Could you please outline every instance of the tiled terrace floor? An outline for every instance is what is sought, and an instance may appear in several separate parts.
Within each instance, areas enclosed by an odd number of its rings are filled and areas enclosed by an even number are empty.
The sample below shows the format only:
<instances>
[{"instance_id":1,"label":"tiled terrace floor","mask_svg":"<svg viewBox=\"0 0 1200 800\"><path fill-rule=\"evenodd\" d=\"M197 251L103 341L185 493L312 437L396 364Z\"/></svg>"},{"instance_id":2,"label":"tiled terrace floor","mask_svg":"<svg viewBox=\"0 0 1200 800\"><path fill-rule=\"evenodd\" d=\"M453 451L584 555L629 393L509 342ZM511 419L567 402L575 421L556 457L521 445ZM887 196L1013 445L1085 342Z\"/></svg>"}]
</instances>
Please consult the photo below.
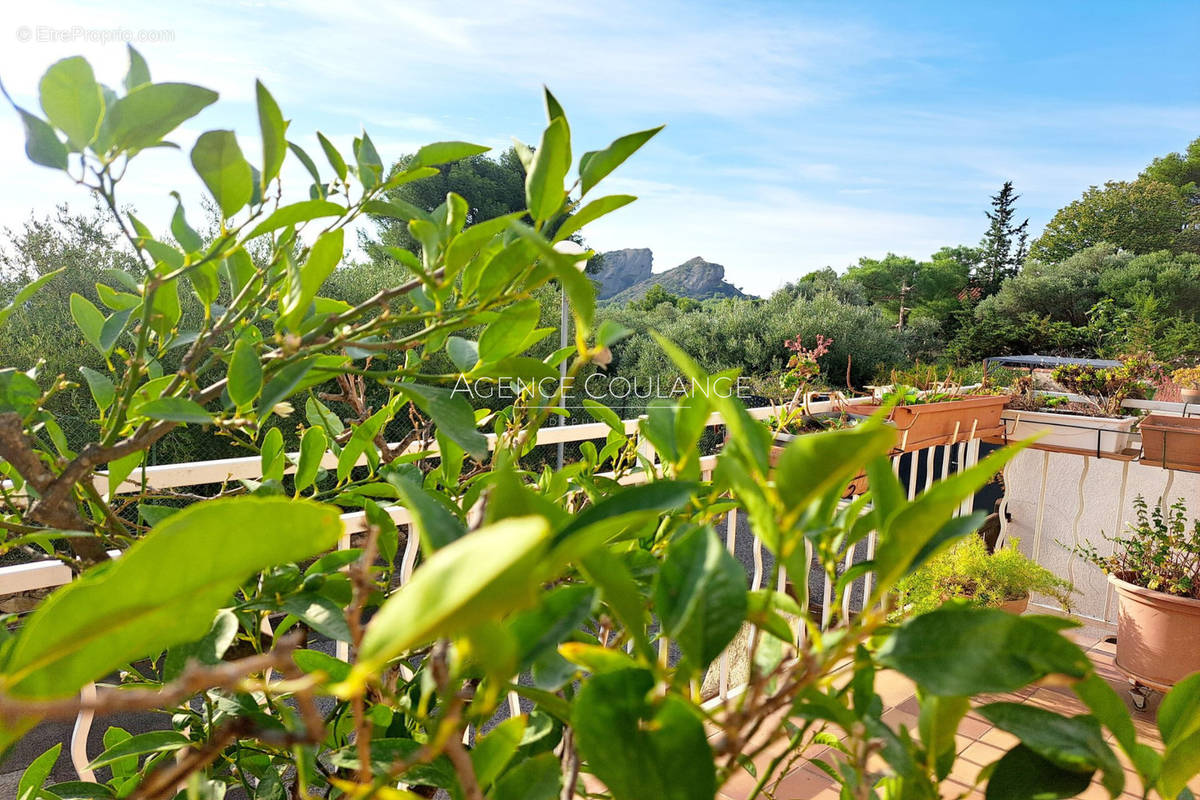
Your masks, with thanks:
<instances>
[{"instance_id":1,"label":"tiled terrace floor","mask_svg":"<svg viewBox=\"0 0 1200 800\"><path fill-rule=\"evenodd\" d=\"M943 782L943 797L983 800L983 787L974 784L982 767L995 761L1016 741L1015 737L990 725L983 717L972 711L961 723L957 737L959 757L947 782ZM918 707L912 683L898 673L884 672L877 677L877 687L886 707L882 718L894 728L903 725L916 730ZM838 793L829 777L806 760L803 765L783 778L773 795L759 795L777 800L837 800ZM1100 675L1112 685L1132 710L1127 679L1114 666L1115 645L1104 640L1113 632L1097 627L1085 627L1074 631L1076 641L1087 650ZM1039 687L987 698L989 702L999 700L1033 704L1069 715L1086 713L1086 709L1067 687ZM1152 695L1146 711L1132 713L1139 740L1161 749L1161 743L1154 720L1160 695ZM720 800L744 800L756 781L743 771L723 787ZM1124 755L1114 744L1118 757L1126 768L1126 787L1122 800L1141 800L1141 784ZM1080 797L1090 800L1107 800L1108 792L1095 781ZM1200 793L1200 778L1189 784L1194 793ZM810 750L811 757L822 758L821 749ZM771 753L758 760L763 766L770 761Z\"/></svg>"}]
</instances>

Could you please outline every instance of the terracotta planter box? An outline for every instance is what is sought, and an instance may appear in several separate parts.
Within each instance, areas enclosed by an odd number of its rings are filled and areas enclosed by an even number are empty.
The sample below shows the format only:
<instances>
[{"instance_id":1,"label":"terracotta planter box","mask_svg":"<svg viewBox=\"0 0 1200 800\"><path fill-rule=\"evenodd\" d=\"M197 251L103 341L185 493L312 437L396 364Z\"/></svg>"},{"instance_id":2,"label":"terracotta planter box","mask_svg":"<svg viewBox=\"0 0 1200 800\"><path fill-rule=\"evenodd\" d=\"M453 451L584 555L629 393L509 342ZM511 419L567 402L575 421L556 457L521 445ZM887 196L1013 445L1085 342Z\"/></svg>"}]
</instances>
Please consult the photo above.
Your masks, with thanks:
<instances>
[{"instance_id":1,"label":"terracotta planter box","mask_svg":"<svg viewBox=\"0 0 1200 800\"><path fill-rule=\"evenodd\" d=\"M770 464L774 466L783 450L790 441L806 434L798 434L776 433L770 454ZM851 480L843 494L843 498L848 498L865 493L868 487L868 479L865 472L861 472Z\"/></svg>"},{"instance_id":2,"label":"terracotta planter box","mask_svg":"<svg viewBox=\"0 0 1200 800\"><path fill-rule=\"evenodd\" d=\"M1144 685L1164 692L1182 678L1200 669L1200 600L1178 597L1137 586L1110 575L1108 579L1118 594L1119 602L1116 665L1126 675Z\"/></svg>"},{"instance_id":3,"label":"terracotta planter box","mask_svg":"<svg viewBox=\"0 0 1200 800\"><path fill-rule=\"evenodd\" d=\"M923 404L899 406L893 408L889 417L896 427L899 435L902 449L907 452L968 439L974 429L976 436L994 432L1001 426L1001 414L1009 398L1002 395L965 396L960 399ZM846 410L857 415L871 415L880 409L879 405L858 405Z\"/></svg>"},{"instance_id":4,"label":"terracotta planter box","mask_svg":"<svg viewBox=\"0 0 1200 800\"><path fill-rule=\"evenodd\" d=\"M1167 468L1200 471L1200 418L1188 418L1152 414L1143 419L1139 427L1141 434L1143 453L1141 459L1143 463Z\"/></svg>"},{"instance_id":5,"label":"terracotta planter box","mask_svg":"<svg viewBox=\"0 0 1200 800\"><path fill-rule=\"evenodd\" d=\"M1023 614L1027 610L1029 602L1029 596L1027 595L1021 598L1013 600L1007 600L1000 604L999 608L1009 613L1017 615Z\"/></svg>"},{"instance_id":6,"label":"terracotta planter box","mask_svg":"<svg viewBox=\"0 0 1200 800\"><path fill-rule=\"evenodd\" d=\"M1055 447L1100 453L1116 454L1133 447L1133 427L1137 421L1135 417L1109 418L1050 412L1005 410L1001 416L1006 425L1005 439L1012 442L1028 439L1039 433L1043 434L1032 447Z\"/></svg>"}]
</instances>

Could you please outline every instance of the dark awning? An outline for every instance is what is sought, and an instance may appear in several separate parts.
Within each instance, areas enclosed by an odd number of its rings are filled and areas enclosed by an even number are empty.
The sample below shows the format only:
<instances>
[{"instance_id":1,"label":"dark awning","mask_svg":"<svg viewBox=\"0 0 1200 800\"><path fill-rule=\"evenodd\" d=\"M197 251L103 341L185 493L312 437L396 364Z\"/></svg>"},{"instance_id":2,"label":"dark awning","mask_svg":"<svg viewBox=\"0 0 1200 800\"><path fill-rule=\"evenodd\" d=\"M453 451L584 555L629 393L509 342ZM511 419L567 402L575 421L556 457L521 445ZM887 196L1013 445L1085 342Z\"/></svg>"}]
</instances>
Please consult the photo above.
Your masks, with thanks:
<instances>
[{"instance_id":1,"label":"dark awning","mask_svg":"<svg viewBox=\"0 0 1200 800\"><path fill-rule=\"evenodd\" d=\"M985 365L1009 366L1031 368L1052 368L1065 365L1079 365L1099 368L1120 366L1122 362L1114 360L1097 359L1035 355L1012 355L991 357L984 359Z\"/></svg>"}]
</instances>

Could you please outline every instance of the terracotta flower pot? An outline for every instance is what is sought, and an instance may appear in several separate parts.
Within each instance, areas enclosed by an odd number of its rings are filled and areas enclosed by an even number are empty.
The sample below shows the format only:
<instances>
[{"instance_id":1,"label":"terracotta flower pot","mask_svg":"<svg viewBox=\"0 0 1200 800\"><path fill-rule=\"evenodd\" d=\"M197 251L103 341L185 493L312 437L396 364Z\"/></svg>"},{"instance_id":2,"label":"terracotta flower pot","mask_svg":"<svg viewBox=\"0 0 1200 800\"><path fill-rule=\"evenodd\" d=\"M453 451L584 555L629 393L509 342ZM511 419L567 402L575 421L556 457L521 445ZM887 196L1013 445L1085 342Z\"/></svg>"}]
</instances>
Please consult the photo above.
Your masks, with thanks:
<instances>
[{"instance_id":1,"label":"terracotta flower pot","mask_svg":"<svg viewBox=\"0 0 1200 800\"><path fill-rule=\"evenodd\" d=\"M1125 674L1147 686L1164 691L1189 674L1200 670L1200 600L1174 596L1137 586L1110 574L1108 579L1117 591L1119 602L1116 665Z\"/></svg>"},{"instance_id":2,"label":"terracotta flower pot","mask_svg":"<svg viewBox=\"0 0 1200 800\"><path fill-rule=\"evenodd\" d=\"M1200 403L1200 389L1187 388L1183 388L1180 390L1181 402L1192 404L1193 403Z\"/></svg>"},{"instance_id":3,"label":"terracotta flower pot","mask_svg":"<svg viewBox=\"0 0 1200 800\"><path fill-rule=\"evenodd\" d=\"M1019 615L1023 613L1027 610L1029 602L1029 595L1023 597L1018 599L1007 600L1000 604L999 608L1012 614Z\"/></svg>"},{"instance_id":4,"label":"terracotta flower pot","mask_svg":"<svg viewBox=\"0 0 1200 800\"><path fill-rule=\"evenodd\" d=\"M888 417L898 430L902 449L909 452L933 446L966 440L974 432L976 437L997 433L1001 426L1001 414L1008 400L1005 395L987 395L983 396L964 396L959 399L913 405L895 406ZM863 404L846 410L854 414L869 415L877 411L880 406Z\"/></svg>"}]
</instances>

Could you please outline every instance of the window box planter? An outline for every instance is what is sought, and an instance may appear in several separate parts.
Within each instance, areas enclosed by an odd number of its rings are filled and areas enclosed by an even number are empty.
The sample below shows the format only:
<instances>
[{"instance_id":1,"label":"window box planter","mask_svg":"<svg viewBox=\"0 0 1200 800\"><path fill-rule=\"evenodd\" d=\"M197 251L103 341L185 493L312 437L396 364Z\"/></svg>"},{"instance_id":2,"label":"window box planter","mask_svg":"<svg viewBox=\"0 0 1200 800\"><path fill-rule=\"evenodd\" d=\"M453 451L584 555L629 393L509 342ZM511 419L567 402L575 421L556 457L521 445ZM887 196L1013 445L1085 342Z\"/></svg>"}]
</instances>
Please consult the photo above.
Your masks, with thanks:
<instances>
[{"instance_id":1,"label":"window box planter","mask_svg":"<svg viewBox=\"0 0 1200 800\"><path fill-rule=\"evenodd\" d=\"M1200 669L1200 600L1175 596L1137 586L1110 574L1108 579L1118 594L1118 627L1115 665L1129 677L1141 684L1164 692L1182 678Z\"/></svg>"},{"instance_id":2,"label":"window box planter","mask_svg":"<svg viewBox=\"0 0 1200 800\"><path fill-rule=\"evenodd\" d=\"M974 432L976 437L997 432L1001 425L1001 414L1008 400L1005 395L985 395L921 404L895 406L888 417L899 433L901 448L906 452L965 440ZM880 406L864 404L847 409L848 413L868 416L879 410Z\"/></svg>"},{"instance_id":3,"label":"window box planter","mask_svg":"<svg viewBox=\"0 0 1200 800\"><path fill-rule=\"evenodd\" d=\"M1170 469L1181 469L1191 471L1200 471L1200 418L1176 417L1157 414L1151 414L1143 419L1139 427L1141 434L1143 452L1141 462Z\"/></svg>"},{"instance_id":4,"label":"window box planter","mask_svg":"<svg viewBox=\"0 0 1200 800\"><path fill-rule=\"evenodd\" d=\"M1030 438L1039 433L1044 435L1031 446L1058 448L1092 452L1099 454L1116 454L1131 448L1133 439L1133 429L1138 419L1132 416L1111 418L1041 411L1025 411L1005 410L1002 416L1006 427L1005 438L1009 443Z\"/></svg>"}]
</instances>

